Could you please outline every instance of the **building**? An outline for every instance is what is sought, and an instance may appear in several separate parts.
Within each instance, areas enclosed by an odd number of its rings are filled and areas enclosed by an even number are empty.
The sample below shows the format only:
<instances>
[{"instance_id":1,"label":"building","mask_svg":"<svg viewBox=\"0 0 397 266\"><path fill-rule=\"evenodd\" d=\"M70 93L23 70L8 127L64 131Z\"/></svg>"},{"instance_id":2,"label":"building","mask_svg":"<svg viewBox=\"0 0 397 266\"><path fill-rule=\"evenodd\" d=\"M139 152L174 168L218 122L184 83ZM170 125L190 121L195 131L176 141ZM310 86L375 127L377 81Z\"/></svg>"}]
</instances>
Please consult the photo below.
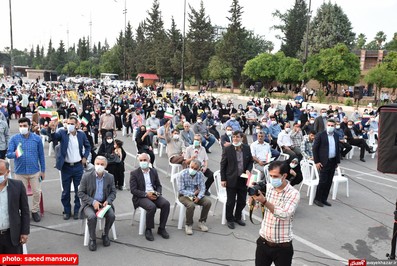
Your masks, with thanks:
<instances>
[{"instance_id":1,"label":"building","mask_svg":"<svg viewBox=\"0 0 397 266\"><path fill-rule=\"evenodd\" d=\"M44 79L44 81L57 81L57 75L55 71L50 70L32 69L26 69L27 77L29 80Z\"/></svg>"},{"instance_id":2,"label":"building","mask_svg":"<svg viewBox=\"0 0 397 266\"><path fill-rule=\"evenodd\" d=\"M159 82L159 77L155 74L139 73L136 78L138 85L138 87L142 87L154 85L158 80Z\"/></svg>"}]
</instances>

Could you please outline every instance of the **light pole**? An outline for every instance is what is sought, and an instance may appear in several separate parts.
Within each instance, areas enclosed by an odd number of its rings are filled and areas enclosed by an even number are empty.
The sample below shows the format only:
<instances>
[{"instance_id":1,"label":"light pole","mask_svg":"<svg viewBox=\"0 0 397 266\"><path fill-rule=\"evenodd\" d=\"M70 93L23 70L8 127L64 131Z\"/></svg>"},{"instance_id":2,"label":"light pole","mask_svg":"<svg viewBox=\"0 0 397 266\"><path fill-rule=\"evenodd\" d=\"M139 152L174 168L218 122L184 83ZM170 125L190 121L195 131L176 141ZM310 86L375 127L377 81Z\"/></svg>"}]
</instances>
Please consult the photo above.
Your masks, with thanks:
<instances>
[{"instance_id":1,"label":"light pole","mask_svg":"<svg viewBox=\"0 0 397 266\"><path fill-rule=\"evenodd\" d=\"M183 28L183 32L182 49L182 58L181 75L181 84L180 89L183 90L185 89L184 82L184 76L185 72L184 70L185 50L185 33L186 15L186 0L184 0L184 15Z\"/></svg>"},{"instance_id":2,"label":"light pole","mask_svg":"<svg viewBox=\"0 0 397 266\"><path fill-rule=\"evenodd\" d=\"M126 69L126 19L127 11L126 4L126 0L124 2L124 8L123 12L124 16L124 33L123 52L124 68L124 80L127 80Z\"/></svg>"},{"instance_id":3,"label":"light pole","mask_svg":"<svg viewBox=\"0 0 397 266\"><path fill-rule=\"evenodd\" d=\"M14 75L14 65L13 48L13 40L12 23L12 11L11 0L9 0L9 5L10 23L10 38L11 42L10 57L10 67L11 77L15 76Z\"/></svg>"},{"instance_id":4,"label":"light pole","mask_svg":"<svg viewBox=\"0 0 397 266\"><path fill-rule=\"evenodd\" d=\"M92 62L91 53L92 37L92 21L91 12L90 14L90 18L89 25L90 29L89 44L88 51L89 49L88 53L90 65L89 72L89 76L91 79L92 75Z\"/></svg>"},{"instance_id":5,"label":"light pole","mask_svg":"<svg viewBox=\"0 0 397 266\"><path fill-rule=\"evenodd\" d=\"M307 61L308 53L308 40L310 24L311 12L311 0L309 0L309 5L307 17L306 34L305 39L305 46L304 63L308 62Z\"/></svg>"}]
</instances>

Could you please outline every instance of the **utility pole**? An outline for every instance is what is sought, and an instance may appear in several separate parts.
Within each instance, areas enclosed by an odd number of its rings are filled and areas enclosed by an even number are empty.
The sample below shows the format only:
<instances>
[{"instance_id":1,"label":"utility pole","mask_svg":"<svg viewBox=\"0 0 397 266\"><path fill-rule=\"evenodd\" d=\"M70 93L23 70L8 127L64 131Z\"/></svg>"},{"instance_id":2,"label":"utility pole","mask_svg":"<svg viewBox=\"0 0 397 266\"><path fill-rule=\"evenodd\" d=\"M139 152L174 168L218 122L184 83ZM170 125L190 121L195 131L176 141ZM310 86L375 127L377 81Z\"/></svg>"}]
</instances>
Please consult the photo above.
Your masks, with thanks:
<instances>
[{"instance_id":1,"label":"utility pole","mask_svg":"<svg viewBox=\"0 0 397 266\"><path fill-rule=\"evenodd\" d=\"M12 23L12 11L11 0L9 0L9 5L10 23L10 38L11 42L10 57L10 71L11 77L14 77L14 65L13 48L13 40Z\"/></svg>"},{"instance_id":2,"label":"utility pole","mask_svg":"<svg viewBox=\"0 0 397 266\"><path fill-rule=\"evenodd\" d=\"M307 17L306 34L305 44L305 48L304 63L308 62L307 61L308 55L308 39L310 26L311 10L311 0L309 0L309 5Z\"/></svg>"},{"instance_id":3,"label":"utility pole","mask_svg":"<svg viewBox=\"0 0 397 266\"><path fill-rule=\"evenodd\" d=\"M184 77L185 71L184 72L185 64L184 66L185 54L185 33L186 15L186 0L184 0L184 15L183 28L183 32L182 49L182 58L181 75L181 84L180 89L183 90L185 89L184 81Z\"/></svg>"},{"instance_id":4,"label":"utility pole","mask_svg":"<svg viewBox=\"0 0 397 266\"><path fill-rule=\"evenodd\" d=\"M127 11L126 4L126 0L124 0L124 8L123 12L124 16L124 29L125 29L124 33L123 52L124 68L124 80L127 80L126 67L126 28L126 19Z\"/></svg>"},{"instance_id":5,"label":"utility pole","mask_svg":"<svg viewBox=\"0 0 397 266\"><path fill-rule=\"evenodd\" d=\"M89 74L90 79L92 76L92 60L91 53L92 37L92 22L91 11L90 13L90 19L89 24L90 30L89 45L88 49L89 49L88 53L90 65Z\"/></svg>"}]
</instances>

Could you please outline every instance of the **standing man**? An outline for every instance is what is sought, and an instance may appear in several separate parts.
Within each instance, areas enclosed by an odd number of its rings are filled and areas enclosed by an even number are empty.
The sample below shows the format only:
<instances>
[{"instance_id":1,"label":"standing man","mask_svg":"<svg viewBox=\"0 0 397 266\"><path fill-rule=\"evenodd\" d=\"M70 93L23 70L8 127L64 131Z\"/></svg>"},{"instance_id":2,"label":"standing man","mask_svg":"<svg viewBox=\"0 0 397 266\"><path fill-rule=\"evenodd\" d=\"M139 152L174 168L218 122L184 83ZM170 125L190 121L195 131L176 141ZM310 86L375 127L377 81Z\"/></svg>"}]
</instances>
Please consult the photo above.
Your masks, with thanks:
<instances>
[{"instance_id":1,"label":"standing man","mask_svg":"<svg viewBox=\"0 0 397 266\"><path fill-rule=\"evenodd\" d=\"M51 138L60 142L60 149L56 156L56 167L61 173L62 183L63 189L61 199L64 208L63 217L64 220L69 220L71 216L70 189L71 183L73 181L75 191L77 191L83 174L83 169L86 165L88 156L89 156L91 149L89 142L86 135L83 131L77 130L79 123L77 117L72 116L68 118L66 125L68 129L59 129L56 133L57 124L52 121L50 122L49 126L51 130ZM79 217L78 214L80 207L80 200L76 192L74 203L74 213L73 217L76 221Z\"/></svg>"},{"instance_id":2,"label":"standing man","mask_svg":"<svg viewBox=\"0 0 397 266\"><path fill-rule=\"evenodd\" d=\"M315 118L314 125L314 129L316 132L317 135L325 130L326 130L327 124L327 119L328 115L327 114L327 110L324 108L322 108L320 112L321 112L321 115Z\"/></svg>"},{"instance_id":3,"label":"standing man","mask_svg":"<svg viewBox=\"0 0 397 266\"><path fill-rule=\"evenodd\" d=\"M89 247L89 251L95 251L97 247L96 244L96 231L97 219L96 212L102 208L106 207L108 205L113 206L106 212L104 217L106 220L102 236L103 245L106 247L110 245L110 241L108 235L110 229L115 221L115 217L113 203L116 197L116 189L113 175L108 173L105 169L107 165L107 159L102 156L97 156L95 160L95 168L86 172L82 178L78 191L78 196L81 200L82 204L80 212L83 212L88 221L87 222L90 236Z\"/></svg>"},{"instance_id":4,"label":"standing man","mask_svg":"<svg viewBox=\"0 0 397 266\"><path fill-rule=\"evenodd\" d=\"M7 151L9 140L9 129L8 125L6 121L0 119L0 159L5 159Z\"/></svg>"},{"instance_id":5,"label":"standing man","mask_svg":"<svg viewBox=\"0 0 397 266\"><path fill-rule=\"evenodd\" d=\"M165 239L169 239L169 235L165 228L169 214L170 208L170 202L161 196L162 190L162 186L156 169L149 167L150 158L148 154L142 152L138 157L140 167L130 173L130 190L133 196L132 200L135 208L141 207L146 210L146 227L145 236L148 241L153 241L154 239L152 232L154 225L154 218L157 208L161 208L160 223L157 233Z\"/></svg>"},{"instance_id":6,"label":"standing man","mask_svg":"<svg viewBox=\"0 0 397 266\"><path fill-rule=\"evenodd\" d=\"M242 133L239 131L234 131L232 139L232 145L224 148L220 164L221 181L221 185L226 188L227 193L226 212L227 225L231 229L235 229L235 222L242 226L245 226L245 222L241 220L242 212L246 204L247 187L246 185L247 179L240 176L243 174L249 175L253 167L253 160L249 145L242 144ZM237 198L237 205L236 202L236 196ZM234 208L235 210L233 215Z\"/></svg>"},{"instance_id":7,"label":"standing man","mask_svg":"<svg viewBox=\"0 0 397 266\"><path fill-rule=\"evenodd\" d=\"M25 187L20 180L9 179L9 163L1 158L0 163L0 254L22 254L22 245L27 242L30 231L29 206Z\"/></svg>"},{"instance_id":8,"label":"standing man","mask_svg":"<svg viewBox=\"0 0 397 266\"><path fill-rule=\"evenodd\" d=\"M336 123L333 119L329 119L327 122L326 130L320 133L317 133L313 146L313 155L316 168L319 170L319 181L314 202L317 206L322 207L325 205L330 207L331 205L327 200L332 183L336 167L337 167L340 162L339 142L339 138L334 132Z\"/></svg>"},{"instance_id":9,"label":"standing man","mask_svg":"<svg viewBox=\"0 0 397 266\"><path fill-rule=\"evenodd\" d=\"M264 265L270 265L274 262L275 265L292 265L293 249L292 241L293 237L292 226L293 217L299 201L300 197L299 191L292 187L286 179L288 175L289 168L287 163L280 161L274 161L269 166L269 173L271 184L267 185L267 189L265 197L259 190L259 195L253 196L253 199L259 202L265 207L264 216L259 234L260 235L257 241L257 246L255 260L255 265L259 266Z\"/></svg>"},{"instance_id":10,"label":"standing man","mask_svg":"<svg viewBox=\"0 0 397 266\"><path fill-rule=\"evenodd\" d=\"M32 217L35 222L40 222L41 218L39 213L39 209L41 196L41 180L44 180L45 176L45 161L43 144L39 136L30 132L30 120L25 117L18 119L20 135L19 133L11 137L7 153L7 158L14 159L15 178L22 181L27 189L29 182L31 187L33 195L32 208L31 207Z\"/></svg>"},{"instance_id":11,"label":"standing man","mask_svg":"<svg viewBox=\"0 0 397 266\"><path fill-rule=\"evenodd\" d=\"M116 137L116 122L115 117L112 113L111 115L111 107L112 106L108 105L105 110L105 114L103 114L100 116L99 125L99 132L102 137L102 141L105 142L106 140L106 134L107 132L111 132L112 133L112 137Z\"/></svg>"}]
</instances>

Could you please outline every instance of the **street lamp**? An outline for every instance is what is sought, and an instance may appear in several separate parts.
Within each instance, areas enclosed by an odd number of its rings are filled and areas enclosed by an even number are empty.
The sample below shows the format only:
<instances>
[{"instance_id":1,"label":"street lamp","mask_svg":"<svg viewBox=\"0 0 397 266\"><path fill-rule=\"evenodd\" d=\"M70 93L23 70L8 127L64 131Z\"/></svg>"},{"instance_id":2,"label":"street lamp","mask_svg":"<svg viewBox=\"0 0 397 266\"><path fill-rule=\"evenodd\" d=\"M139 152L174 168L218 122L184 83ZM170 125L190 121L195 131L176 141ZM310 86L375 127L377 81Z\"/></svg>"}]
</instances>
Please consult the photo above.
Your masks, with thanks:
<instances>
[{"instance_id":1,"label":"street lamp","mask_svg":"<svg viewBox=\"0 0 397 266\"><path fill-rule=\"evenodd\" d=\"M308 43L309 29L310 25L311 9L311 0L309 0L309 5L307 17L306 34L305 44L305 48L304 63L308 62L307 61L308 53Z\"/></svg>"},{"instance_id":2,"label":"street lamp","mask_svg":"<svg viewBox=\"0 0 397 266\"><path fill-rule=\"evenodd\" d=\"M10 58L10 67L11 77L15 76L14 75L14 66L13 49L13 41L12 24L12 11L11 0L9 0L9 4L10 22L10 37L11 41Z\"/></svg>"},{"instance_id":3,"label":"street lamp","mask_svg":"<svg viewBox=\"0 0 397 266\"><path fill-rule=\"evenodd\" d=\"M127 11L126 4L126 0L124 2L124 8L123 12L124 16L124 33L123 52L124 68L124 80L127 80L126 73L126 19Z\"/></svg>"},{"instance_id":4,"label":"street lamp","mask_svg":"<svg viewBox=\"0 0 397 266\"><path fill-rule=\"evenodd\" d=\"M184 0L184 15L183 28L183 32L182 49L182 58L181 75L181 84L180 88L181 90L185 90L184 81L184 76L185 72L184 70L185 50L185 33L186 15L186 0Z\"/></svg>"}]
</instances>

